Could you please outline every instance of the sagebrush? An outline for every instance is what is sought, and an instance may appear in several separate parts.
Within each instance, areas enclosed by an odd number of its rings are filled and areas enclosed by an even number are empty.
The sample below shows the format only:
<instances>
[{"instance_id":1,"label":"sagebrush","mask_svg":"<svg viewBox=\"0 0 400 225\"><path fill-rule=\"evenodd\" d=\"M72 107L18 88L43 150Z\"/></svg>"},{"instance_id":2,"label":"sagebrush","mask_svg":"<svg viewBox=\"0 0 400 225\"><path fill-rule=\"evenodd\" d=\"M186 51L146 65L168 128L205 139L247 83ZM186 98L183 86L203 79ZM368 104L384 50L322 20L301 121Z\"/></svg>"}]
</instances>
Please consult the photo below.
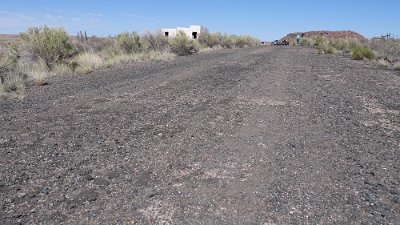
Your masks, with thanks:
<instances>
[{"instance_id":1,"label":"sagebrush","mask_svg":"<svg viewBox=\"0 0 400 225\"><path fill-rule=\"evenodd\" d=\"M189 39L189 38L185 33L181 31L174 38L170 39L170 47L172 52L180 56L193 54L198 52L200 47L197 41Z\"/></svg>"},{"instance_id":2,"label":"sagebrush","mask_svg":"<svg viewBox=\"0 0 400 225\"><path fill-rule=\"evenodd\" d=\"M197 53L202 49L207 50L223 48L237 48L258 45L260 41L250 36L241 36L216 33L209 33L207 29L203 27L197 40L192 39L182 32L173 38L169 38L160 32L140 34L136 32L123 32L118 35L105 37L87 36L86 31L84 38L81 34L75 37L69 36L63 28L51 28L47 26L28 28L26 32L20 33L20 40L13 42L5 47L0 44L0 96L21 95L24 91L26 83L42 85L47 84L50 76L75 73L86 74L102 68L134 62L152 60L165 61L173 59L177 55L187 55Z\"/></svg>"},{"instance_id":3,"label":"sagebrush","mask_svg":"<svg viewBox=\"0 0 400 225\"><path fill-rule=\"evenodd\" d=\"M26 46L27 50L31 52L33 58L43 60L48 68L51 70L56 63L60 63L72 57L76 52L68 41L69 37L63 28L51 28L44 26L45 27L33 28L28 28L27 32L21 33L21 37L22 43Z\"/></svg>"}]
</instances>

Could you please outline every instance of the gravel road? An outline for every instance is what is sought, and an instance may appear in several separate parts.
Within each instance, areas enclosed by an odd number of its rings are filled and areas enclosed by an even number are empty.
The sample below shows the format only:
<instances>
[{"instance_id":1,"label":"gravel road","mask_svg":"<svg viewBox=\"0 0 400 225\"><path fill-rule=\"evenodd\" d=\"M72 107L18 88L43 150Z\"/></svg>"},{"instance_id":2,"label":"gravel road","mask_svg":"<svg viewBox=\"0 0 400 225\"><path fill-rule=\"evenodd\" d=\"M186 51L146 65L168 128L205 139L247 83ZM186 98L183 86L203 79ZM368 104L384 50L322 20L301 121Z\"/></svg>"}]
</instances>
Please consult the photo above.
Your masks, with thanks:
<instances>
[{"instance_id":1,"label":"gravel road","mask_svg":"<svg viewBox=\"0 0 400 225\"><path fill-rule=\"evenodd\" d=\"M47 86L29 88L25 99L18 102L0 102L0 224L400 224L400 73L380 68L372 64L334 55L320 55L313 49L289 46L265 46L245 49L220 50L187 57L181 57L169 62L149 62L108 69L84 76L64 76L51 79Z\"/></svg>"}]
</instances>

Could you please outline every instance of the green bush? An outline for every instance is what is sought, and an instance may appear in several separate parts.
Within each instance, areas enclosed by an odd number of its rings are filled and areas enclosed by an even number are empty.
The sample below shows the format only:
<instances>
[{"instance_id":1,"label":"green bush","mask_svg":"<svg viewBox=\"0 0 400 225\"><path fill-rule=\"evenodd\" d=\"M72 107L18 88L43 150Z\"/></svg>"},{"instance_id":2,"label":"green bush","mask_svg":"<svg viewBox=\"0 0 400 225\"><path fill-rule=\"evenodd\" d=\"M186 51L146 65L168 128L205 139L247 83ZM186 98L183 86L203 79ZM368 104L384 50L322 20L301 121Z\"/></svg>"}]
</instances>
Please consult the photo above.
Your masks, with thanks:
<instances>
[{"instance_id":1,"label":"green bush","mask_svg":"<svg viewBox=\"0 0 400 225\"><path fill-rule=\"evenodd\" d=\"M29 28L26 33L21 33L21 39L23 43L27 48L34 58L38 59L43 60L48 68L52 69L55 64L60 63L71 57L76 53L68 41L68 36L64 29L60 28L50 28L45 26L38 28Z\"/></svg>"},{"instance_id":2,"label":"green bush","mask_svg":"<svg viewBox=\"0 0 400 225\"><path fill-rule=\"evenodd\" d=\"M375 59L375 53L371 50L367 48L363 47L356 47L358 48L354 48L352 52L352 58L355 60L362 60L366 58L371 60Z\"/></svg>"},{"instance_id":3,"label":"green bush","mask_svg":"<svg viewBox=\"0 0 400 225\"><path fill-rule=\"evenodd\" d=\"M120 49L126 53L137 53L142 51L142 45L139 34L136 32L128 33L130 32L125 32L118 35L116 40L118 45Z\"/></svg>"},{"instance_id":4,"label":"green bush","mask_svg":"<svg viewBox=\"0 0 400 225\"><path fill-rule=\"evenodd\" d=\"M175 38L170 39L170 47L172 52L180 56L193 54L198 52L200 48L198 42L194 40L189 39L185 33L181 31L182 32L179 32Z\"/></svg>"}]
</instances>

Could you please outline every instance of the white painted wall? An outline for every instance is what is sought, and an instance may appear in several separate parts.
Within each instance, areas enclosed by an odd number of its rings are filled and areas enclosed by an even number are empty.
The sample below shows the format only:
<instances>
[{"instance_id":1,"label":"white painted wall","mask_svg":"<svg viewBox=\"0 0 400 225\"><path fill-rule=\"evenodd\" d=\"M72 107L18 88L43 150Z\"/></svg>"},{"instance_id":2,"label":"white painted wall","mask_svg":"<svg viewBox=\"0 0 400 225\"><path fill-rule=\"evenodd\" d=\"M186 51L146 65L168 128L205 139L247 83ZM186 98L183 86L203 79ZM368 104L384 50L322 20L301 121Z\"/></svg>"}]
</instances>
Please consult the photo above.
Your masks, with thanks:
<instances>
[{"instance_id":1,"label":"white painted wall","mask_svg":"<svg viewBox=\"0 0 400 225\"><path fill-rule=\"evenodd\" d=\"M201 26L192 25L191 24L189 28L185 27L178 27L175 29L161 29L161 31L164 35L167 31L168 33L168 37L172 38L176 36L178 32L182 31L189 37L187 38L193 39L193 32L197 32L197 38L199 37L201 30Z\"/></svg>"}]
</instances>

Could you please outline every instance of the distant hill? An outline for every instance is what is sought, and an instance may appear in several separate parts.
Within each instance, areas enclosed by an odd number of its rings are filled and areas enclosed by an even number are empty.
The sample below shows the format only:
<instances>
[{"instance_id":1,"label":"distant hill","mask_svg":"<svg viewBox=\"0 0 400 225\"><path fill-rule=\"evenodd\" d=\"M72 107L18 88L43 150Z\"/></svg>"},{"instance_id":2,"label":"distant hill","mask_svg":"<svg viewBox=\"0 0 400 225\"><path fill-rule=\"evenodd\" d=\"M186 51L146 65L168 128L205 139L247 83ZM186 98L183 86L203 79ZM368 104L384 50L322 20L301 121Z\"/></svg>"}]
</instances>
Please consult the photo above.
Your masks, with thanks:
<instances>
[{"instance_id":1,"label":"distant hill","mask_svg":"<svg viewBox=\"0 0 400 225\"><path fill-rule=\"evenodd\" d=\"M20 36L21 35L9 34L0 34L0 40L11 41L13 41L19 38Z\"/></svg>"},{"instance_id":2,"label":"distant hill","mask_svg":"<svg viewBox=\"0 0 400 225\"><path fill-rule=\"evenodd\" d=\"M358 33L353 31L312 31L308 32L301 32L291 33L280 39L283 40L285 39L288 40L295 38L296 35L299 34L303 37L319 36L322 35L328 38L354 38L358 40L362 40L366 38L365 37Z\"/></svg>"}]
</instances>

